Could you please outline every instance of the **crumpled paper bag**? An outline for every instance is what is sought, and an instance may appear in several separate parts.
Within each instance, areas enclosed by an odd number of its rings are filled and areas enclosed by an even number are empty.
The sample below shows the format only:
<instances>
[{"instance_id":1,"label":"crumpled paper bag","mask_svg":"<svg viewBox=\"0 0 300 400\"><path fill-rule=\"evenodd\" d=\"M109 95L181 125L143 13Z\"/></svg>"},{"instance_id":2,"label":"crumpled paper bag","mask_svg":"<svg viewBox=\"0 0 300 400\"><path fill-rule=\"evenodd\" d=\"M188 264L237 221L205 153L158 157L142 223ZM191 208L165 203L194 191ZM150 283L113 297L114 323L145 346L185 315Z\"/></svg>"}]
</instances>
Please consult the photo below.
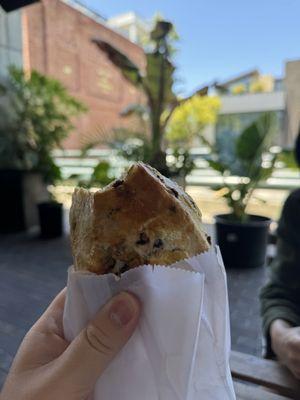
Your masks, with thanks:
<instances>
[{"instance_id":1,"label":"crumpled paper bag","mask_svg":"<svg viewBox=\"0 0 300 400\"><path fill-rule=\"evenodd\" d=\"M70 341L75 338L102 305L118 292L125 290L132 292L141 300L143 307L142 315L137 329L126 345L98 380L91 398L93 400L234 400L235 396L229 367L230 339L229 314L225 271L219 249L216 247L205 253L169 266L143 266L127 271L119 278L112 274L99 276L91 273L76 271L71 267L68 274L67 295L63 321L65 336Z\"/></svg>"}]
</instances>

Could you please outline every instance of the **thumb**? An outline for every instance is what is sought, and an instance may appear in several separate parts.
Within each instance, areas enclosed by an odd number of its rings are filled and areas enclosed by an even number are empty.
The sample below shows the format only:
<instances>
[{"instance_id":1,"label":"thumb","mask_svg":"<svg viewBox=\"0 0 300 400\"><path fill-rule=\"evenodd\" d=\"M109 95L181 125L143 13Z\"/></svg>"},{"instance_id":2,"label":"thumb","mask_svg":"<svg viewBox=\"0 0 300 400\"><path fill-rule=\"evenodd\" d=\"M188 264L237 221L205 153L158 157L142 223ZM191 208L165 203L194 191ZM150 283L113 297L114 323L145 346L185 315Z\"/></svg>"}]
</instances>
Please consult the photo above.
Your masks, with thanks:
<instances>
[{"instance_id":1,"label":"thumb","mask_svg":"<svg viewBox=\"0 0 300 400\"><path fill-rule=\"evenodd\" d=\"M89 393L93 388L97 380L114 357L126 343L136 328L140 313L141 308L139 300L133 295L127 292L122 292L110 300L96 315L86 328L75 339L66 350L61 359L62 374L64 377L64 386L74 387L74 381L81 391Z\"/></svg>"}]
</instances>

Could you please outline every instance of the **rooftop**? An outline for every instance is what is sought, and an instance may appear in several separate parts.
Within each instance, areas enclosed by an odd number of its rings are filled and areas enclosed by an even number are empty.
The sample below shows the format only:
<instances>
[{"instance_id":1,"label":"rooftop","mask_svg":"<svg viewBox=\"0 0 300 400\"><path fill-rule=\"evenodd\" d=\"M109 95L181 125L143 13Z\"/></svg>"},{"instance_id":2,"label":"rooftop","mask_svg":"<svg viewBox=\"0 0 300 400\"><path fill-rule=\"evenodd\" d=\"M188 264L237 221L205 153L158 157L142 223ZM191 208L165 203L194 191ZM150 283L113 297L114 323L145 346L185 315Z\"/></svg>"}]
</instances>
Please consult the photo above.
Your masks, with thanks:
<instances>
[{"instance_id":1,"label":"rooftop","mask_svg":"<svg viewBox=\"0 0 300 400\"><path fill-rule=\"evenodd\" d=\"M135 43L140 44L140 36L145 34L149 31L149 27L147 22L132 11L118 15L111 18L107 18L88 6L83 2L79 0L60 0L74 9L92 19L98 23L108 26L111 29L125 37L131 41ZM128 31L129 27L133 27L133 31Z\"/></svg>"},{"instance_id":2,"label":"rooftop","mask_svg":"<svg viewBox=\"0 0 300 400\"><path fill-rule=\"evenodd\" d=\"M219 83L219 82L217 83L218 85L226 87L226 86L231 85L240 81L248 78L251 79L257 78L260 74L259 70L255 69L254 69L247 72L242 73L225 81Z\"/></svg>"},{"instance_id":3,"label":"rooftop","mask_svg":"<svg viewBox=\"0 0 300 400\"><path fill-rule=\"evenodd\" d=\"M95 10L89 7L84 3L78 0L61 0L65 3L83 14L89 17L97 22L102 24L106 24L107 19Z\"/></svg>"},{"instance_id":4,"label":"rooftop","mask_svg":"<svg viewBox=\"0 0 300 400\"><path fill-rule=\"evenodd\" d=\"M132 41L138 44L143 44L143 40L147 37L151 27L149 22L139 16L135 13L130 11L126 13L121 14L108 19L106 24L119 32L124 35Z\"/></svg>"},{"instance_id":5,"label":"rooftop","mask_svg":"<svg viewBox=\"0 0 300 400\"><path fill-rule=\"evenodd\" d=\"M144 19L143 19L134 12L130 11L129 12L123 13L115 16L108 19L108 24L114 26L126 24L136 23L145 25L146 23Z\"/></svg>"}]
</instances>

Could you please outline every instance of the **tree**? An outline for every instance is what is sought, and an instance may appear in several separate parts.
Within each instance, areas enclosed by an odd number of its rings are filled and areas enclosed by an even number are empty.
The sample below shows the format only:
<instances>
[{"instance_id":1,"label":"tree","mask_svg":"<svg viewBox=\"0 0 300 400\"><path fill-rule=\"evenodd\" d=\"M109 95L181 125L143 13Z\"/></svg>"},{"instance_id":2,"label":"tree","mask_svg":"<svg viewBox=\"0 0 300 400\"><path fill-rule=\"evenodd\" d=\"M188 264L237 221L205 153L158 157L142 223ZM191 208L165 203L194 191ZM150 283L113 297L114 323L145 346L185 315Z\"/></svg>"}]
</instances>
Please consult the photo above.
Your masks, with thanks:
<instances>
[{"instance_id":1,"label":"tree","mask_svg":"<svg viewBox=\"0 0 300 400\"><path fill-rule=\"evenodd\" d=\"M274 79L272 76L268 75L260 75L257 79L253 80L250 85L249 90L252 93L266 92L270 92L273 90L274 86Z\"/></svg>"},{"instance_id":2,"label":"tree","mask_svg":"<svg viewBox=\"0 0 300 400\"><path fill-rule=\"evenodd\" d=\"M190 145L193 139L201 134L205 126L216 122L217 116L220 106L220 101L218 97L214 96L194 96L181 104L175 109L168 125L166 137L169 142L176 144L181 144Z\"/></svg>"},{"instance_id":3,"label":"tree","mask_svg":"<svg viewBox=\"0 0 300 400\"><path fill-rule=\"evenodd\" d=\"M242 83L239 83L232 87L231 92L232 94L236 95L240 95L246 93L247 89L246 85Z\"/></svg>"},{"instance_id":4,"label":"tree","mask_svg":"<svg viewBox=\"0 0 300 400\"><path fill-rule=\"evenodd\" d=\"M150 145L150 150L151 154L149 162L164 174L168 175L169 171L166 162L166 158L164 138L167 126L175 109L181 104L193 96L182 99L178 98L174 92L173 87L175 67L171 61L171 56L169 51L170 45L170 38L172 35L173 25L167 21L157 21L155 26L151 33L152 49L145 52L146 62L145 70L143 70L133 63L129 58L107 42L97 39L93 40L102 51L105 52L112 63L119 68L123 75L130 83L139 88L144 92L147 104L146 103L145 111L149 116L150 134L151 138ZM127 111L127 115L136 112L140 112L141 105L132 105ZM203 96L207 94L208 87L196 91L193 95Z\"/></svg>"}]
</instances>

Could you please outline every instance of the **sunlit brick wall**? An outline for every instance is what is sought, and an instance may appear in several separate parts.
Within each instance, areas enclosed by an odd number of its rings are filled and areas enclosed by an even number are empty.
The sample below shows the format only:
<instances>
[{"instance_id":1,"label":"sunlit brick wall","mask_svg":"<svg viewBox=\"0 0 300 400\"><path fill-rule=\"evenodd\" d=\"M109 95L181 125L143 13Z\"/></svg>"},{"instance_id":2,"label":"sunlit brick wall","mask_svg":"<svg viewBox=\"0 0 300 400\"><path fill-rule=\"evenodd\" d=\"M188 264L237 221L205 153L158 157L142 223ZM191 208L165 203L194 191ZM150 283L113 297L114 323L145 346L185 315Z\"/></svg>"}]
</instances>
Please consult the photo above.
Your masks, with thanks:
<instances>
[{"instance_id":1,"label":"sunlit brick wall","mask_svg":"<svg viewBox=\"0 0 300 400\"><path fill-rule=\"evenodd\" d=\"M83 101L89 107L89 111L86 115L75 119L76 129L65 142L64 147L71 149L80 147L84 137L91 135L100 127L108 129L113 126L118 127L122 122L119 113L127 104L141 101L141 94L123 78L119 71L91 41L92 38L99 38L109 42L117 47L137 64L142 66L144 62L144 54L142 49L119 34L108 28L102 23L98 22L59 0L43 0L42 2L29 6L23 10L23 20L26 25L27 39L27 56L26 64L27 68L34 69L55 77L62 81L71 93Z\"/></svg>"}]
</instances>

